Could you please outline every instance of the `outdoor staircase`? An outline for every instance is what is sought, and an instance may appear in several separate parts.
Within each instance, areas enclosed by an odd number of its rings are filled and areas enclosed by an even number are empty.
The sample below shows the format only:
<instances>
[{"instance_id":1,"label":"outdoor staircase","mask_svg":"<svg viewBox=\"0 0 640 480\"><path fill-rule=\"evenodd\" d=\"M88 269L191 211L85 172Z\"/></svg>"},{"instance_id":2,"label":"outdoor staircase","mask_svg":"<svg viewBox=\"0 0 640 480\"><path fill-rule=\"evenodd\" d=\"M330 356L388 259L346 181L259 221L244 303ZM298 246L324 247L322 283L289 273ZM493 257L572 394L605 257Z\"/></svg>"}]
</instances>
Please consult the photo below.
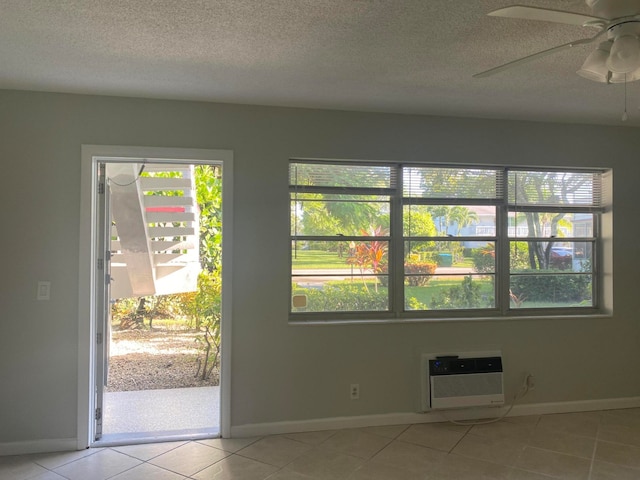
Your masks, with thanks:
<instances>
[{"instance_id":1,"label":"outdoor staircase","mask_svg":"<svg viewBox=\"0 0 640 480\"><path fill-rule=\"evenodd\" d=\"M110 250L111 299L169 294L196 291L198 275L201 269L199 261L199 225L193 165L133 163L108 163L106 173L108 183L111 215Z\"/></svg>"}]
</instances>

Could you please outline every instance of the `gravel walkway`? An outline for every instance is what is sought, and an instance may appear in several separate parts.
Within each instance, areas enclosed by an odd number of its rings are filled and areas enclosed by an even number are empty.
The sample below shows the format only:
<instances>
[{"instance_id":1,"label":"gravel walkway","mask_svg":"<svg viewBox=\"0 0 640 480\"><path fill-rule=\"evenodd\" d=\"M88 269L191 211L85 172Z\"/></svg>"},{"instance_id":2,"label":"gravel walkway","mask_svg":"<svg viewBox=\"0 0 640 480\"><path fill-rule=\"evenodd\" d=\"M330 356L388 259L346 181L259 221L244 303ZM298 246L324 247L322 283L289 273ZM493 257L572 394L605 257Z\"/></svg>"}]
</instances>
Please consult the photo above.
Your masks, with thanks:
<instances>
[{"instance_id":1,"label":"gravel walkway","mask_svg":"<svg viewBox=\"0 0 640 480\"><path fill-rule=\"evenodd\" d=\"M195 377L197 370L197 359L199 355L196 339L197 333L190 330L170 330L154 327L153 330L143 329L137 330L113 331L111 340L108 382L106 390L110 392L209 386L219 385L218 376L215 371L208 380L203 381Z\"/></svg>"}]
</instances>

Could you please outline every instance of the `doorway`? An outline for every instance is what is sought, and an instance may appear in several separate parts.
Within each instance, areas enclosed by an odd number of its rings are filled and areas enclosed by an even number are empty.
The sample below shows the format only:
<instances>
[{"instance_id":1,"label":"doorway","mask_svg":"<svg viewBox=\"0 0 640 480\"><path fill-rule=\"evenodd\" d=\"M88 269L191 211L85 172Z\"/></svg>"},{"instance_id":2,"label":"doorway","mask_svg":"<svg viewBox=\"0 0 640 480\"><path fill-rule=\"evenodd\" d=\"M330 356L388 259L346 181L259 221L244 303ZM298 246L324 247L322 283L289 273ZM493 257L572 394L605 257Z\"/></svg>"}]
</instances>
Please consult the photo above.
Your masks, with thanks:
<instances>
[{"instance_id":1,"label":"doorway","mask_svg":"<svg viewBox=\"0 0 640 480\"><path fill-rule=\"evenodd\" d=\"M189 155L174 155L162 148L162 155L141 155L138 148L117 147L129 151L125 156L121 150L112 155L91 155L92 187L92 263L91 292L92 318L89 335L89 406L88 445L96 446L225 436L226 384L229 309L228 274L224 278L220 273L228 255L222 247L222 223L227 233L229 201L230 152L202 151L181 151ZM202 200L200 191L210 193L210 198Z\"/></svg>"}]
</instances>

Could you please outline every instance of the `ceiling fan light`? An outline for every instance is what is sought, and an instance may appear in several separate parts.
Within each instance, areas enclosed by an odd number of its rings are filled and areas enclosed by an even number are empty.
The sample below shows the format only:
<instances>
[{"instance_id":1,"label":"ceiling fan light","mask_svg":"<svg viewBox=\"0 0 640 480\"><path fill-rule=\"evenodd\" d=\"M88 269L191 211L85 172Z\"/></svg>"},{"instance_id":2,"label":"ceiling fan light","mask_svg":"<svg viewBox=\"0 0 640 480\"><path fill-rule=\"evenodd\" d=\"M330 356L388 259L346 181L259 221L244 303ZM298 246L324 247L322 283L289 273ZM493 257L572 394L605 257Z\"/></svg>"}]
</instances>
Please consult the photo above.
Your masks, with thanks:
<instances>
[{"instance_id":1,"label":"ceiling fan light","mask_svg":"<svg viewBox=\"0 0 640 480\"><path fill-rule=\"evenodd\" d=\"M609 57L607 61L607 67L614 73L628 73L632 72L640 67L640 42L637 36L628 34L619 36L614 40Z\"/></svg>"},{"instance_id":2,"label":"ceiling fan light","mask_svg":"<svg viewBox=\"0 0 640 480\"><path fill-rule=\"evenodd\" d=\"M640 68L632 72L624 74L625 73L612 73L609 82L612 83L623 83L627 82L627 83L635 81L640 80Z\"/></svg>"},{"instance_id":3,"label":"ceiling fan light","mask_svg":"<svg viewBox=\"0 0 640 480\"><path fill-rule=\"evenodd\" d=\"M598 48L589 55L581 67L576 73L584 78L597 82L603 83L607 83L609 79L609 70L606 64L608 58L611 45L610 42L604 42L600 44Z\"/></svg>"}]
</instances>

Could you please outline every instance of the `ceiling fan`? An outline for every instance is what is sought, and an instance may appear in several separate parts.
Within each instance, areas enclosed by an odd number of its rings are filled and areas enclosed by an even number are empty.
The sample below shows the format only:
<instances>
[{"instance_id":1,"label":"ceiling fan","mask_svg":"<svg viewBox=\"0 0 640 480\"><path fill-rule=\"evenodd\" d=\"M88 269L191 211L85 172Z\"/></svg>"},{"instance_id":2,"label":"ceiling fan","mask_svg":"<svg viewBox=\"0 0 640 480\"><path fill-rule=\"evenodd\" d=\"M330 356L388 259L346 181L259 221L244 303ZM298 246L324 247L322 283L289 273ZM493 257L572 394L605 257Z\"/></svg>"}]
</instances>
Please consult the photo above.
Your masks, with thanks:
<instances>
[{"instance_id":1,"label":"ceiling fan","mask_svg":"<svg viewBox=\"0 0 640 480\"><path fill-rule=\"evenodd\" d=\"M592 15L529 6L515 5L492 11L487 15L500 17L544 21L595 28L599 31L592 37L580 39L530 55L473 75L476 78L487 77L503 71L576 46L593 43L602 38L604 39L587 58L582 66L576 73L581 76L590 80L603 83L623 83L640 80L640 0L585 0L592 11Z\"/></svg>"}]
</instances>

